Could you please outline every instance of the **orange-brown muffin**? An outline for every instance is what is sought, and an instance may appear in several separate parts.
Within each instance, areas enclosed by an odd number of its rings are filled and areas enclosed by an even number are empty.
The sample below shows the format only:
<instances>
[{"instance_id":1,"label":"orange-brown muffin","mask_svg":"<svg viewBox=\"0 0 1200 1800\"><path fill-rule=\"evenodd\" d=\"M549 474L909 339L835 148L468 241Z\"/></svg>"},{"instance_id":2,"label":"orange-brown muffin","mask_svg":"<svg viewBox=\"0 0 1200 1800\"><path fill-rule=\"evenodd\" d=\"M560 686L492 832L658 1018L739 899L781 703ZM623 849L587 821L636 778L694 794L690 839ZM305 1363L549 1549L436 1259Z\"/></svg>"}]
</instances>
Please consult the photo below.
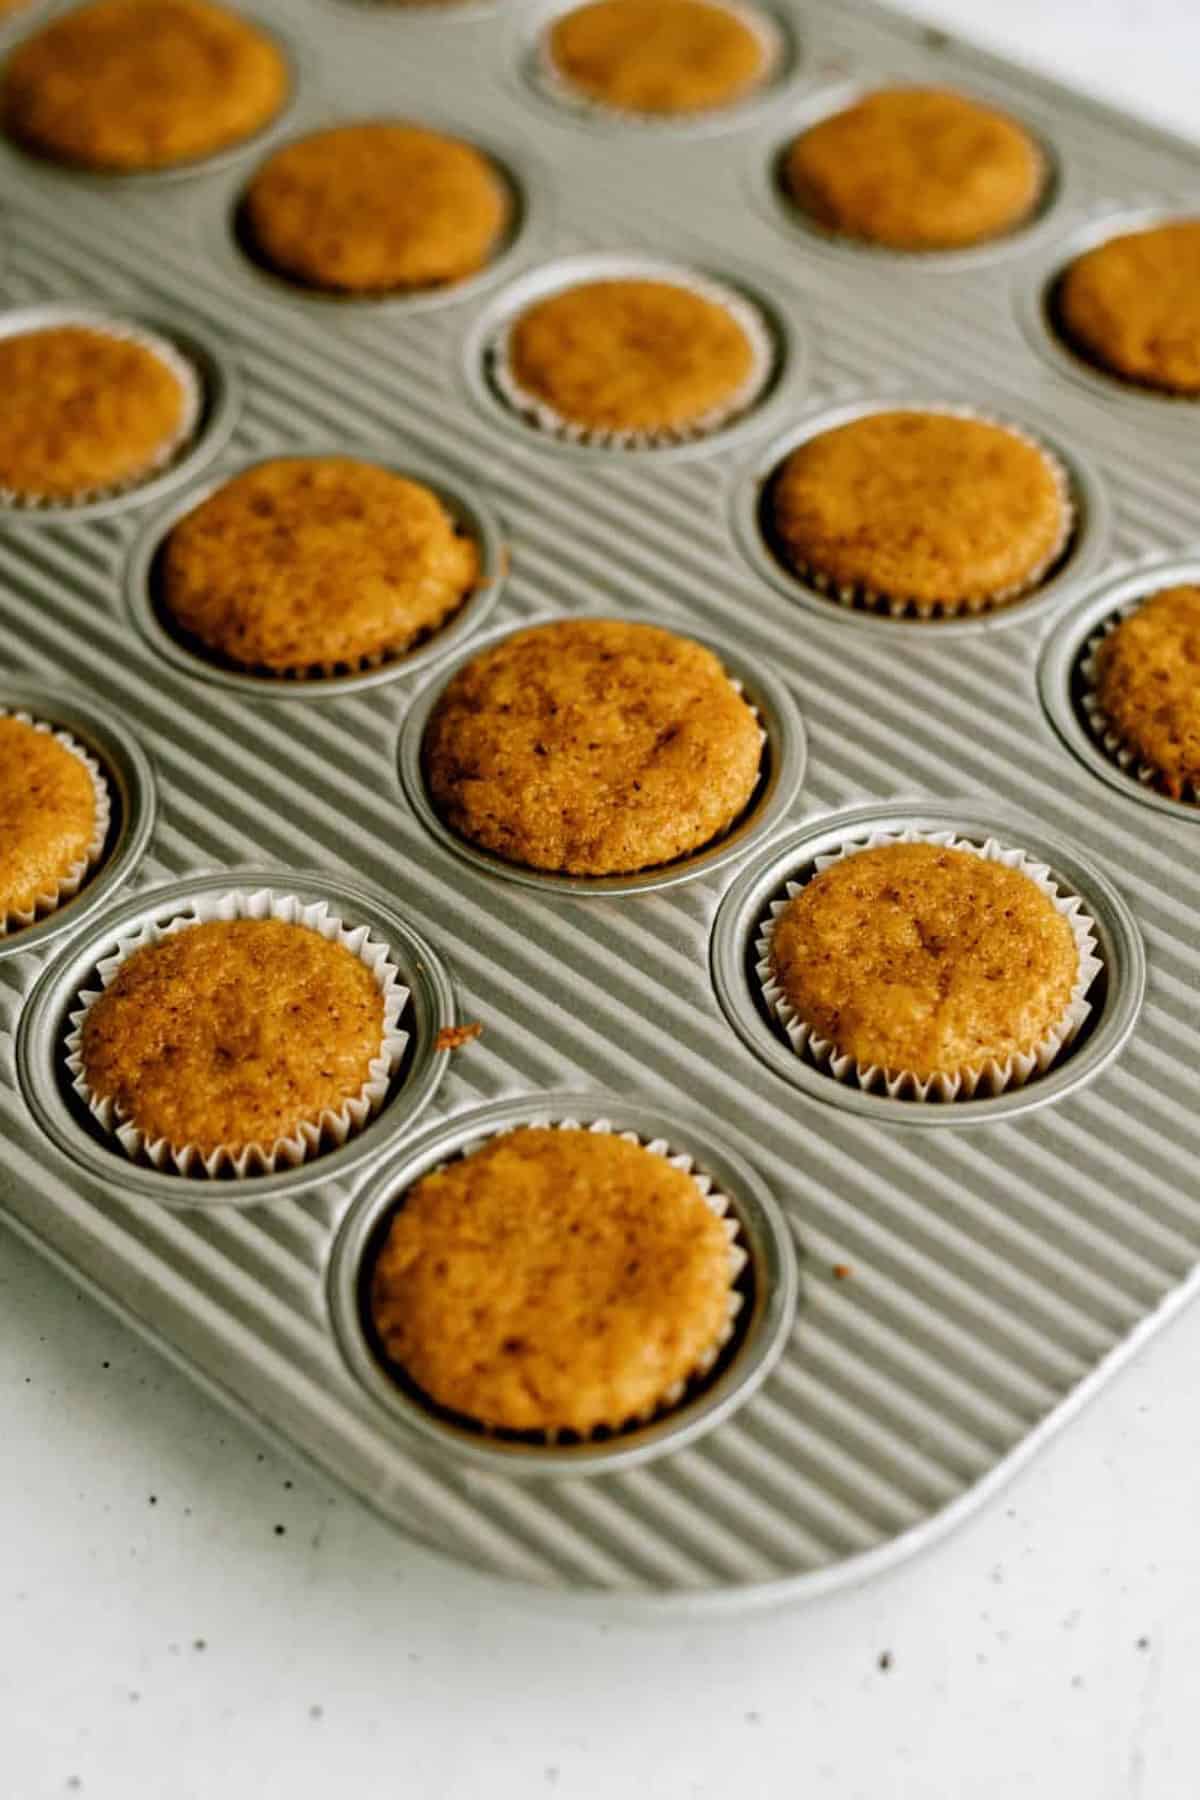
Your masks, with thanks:
<instances>
[{"instance_id":1,"label":"orange-brown muffin","mask_svg":"<svg viewBox=\"0 0 1200 1800\"><path fill-rule=\"evenodd\" d=\"M1000 112L956 93L934 89L880 89L801 133L785 151L781 173L788 195L830 231L882 246L915 251L962 248L996 238L1024 223L1038 206L1046 180L1045 159L1037 143L1023 127Z\"/></svg>"},{"instance_id":2,"label":"orange-brown muffin","mask_svg":"<svg viewBox=\"0 0 1200 1800\"><path fill-rule=\"evenodd\" d=\"M458 283L483 268L498 247L513 212L510 188L493 163L472 145L432 130L403 123L370 122L324 129L278 150L264 164L247 187L242 206L243 229L254 252L281 274L319 289L371 295Z\"/></svg>"},{"instance_id":3,"label":"orange-brown muffin","mask_svg":"<svg viewBox=\"0 0 1200 1800\"><path fill-rule=\"evenodd\" d=\"M559 17L549 32L543 49L550 74L588 100L620 111L653 115L686 115L731 105L749 94L767 75L770 60L765 36L732 8L705 0L593 0Z\"/></svg>"},{"instance_id":4,"label":"orange-brown muffin","mask_svg":"<svg viewBox=\"0 0 1200 1800\"><path fill-rule=\"evenodd\" d=\"M274 918L233 918L195 924L133 951L83 1017L81 1049L82 1073L92 1099L111 1103L150 1143L162 1139L177 1149L192 1145L206 1156L223 1147L235 1154L253 1144L267 1148L355 1100L367 1082L384 1037L384 1003L373 973L356 954L308 927Z\"/></svg>"},{"instance_id":5,"label":"orange-brown muffin","mask_svg":"<svg viewBox=\"0 0 1200 1800\"><path fill-rule=\"evenodd\" d=\"M48 902L51 907L67 883L76 883L87 863L97 835L97 793L85 763L51 733L13 715L0 715L0 934Z\"/></svg>"},{"instance_id":6,"label":"orange-brown muffin","mask_svg":"<svg viewBox=\"0 0 1200 1800\"><path fill-rule=\"evenodd\" d=\"M832 864L801 888L776 918L771 944L771 964L777 981L798 1018L860 1065L925 1077L960 1073L1032 1053L1068 1015L1080 958L1072 928L1045 892L1024 872L960 849L919 842L899 842L856 852Z\"/></svg>"},{"instance_id":7,"label":"orange-brown muffin","mask_svg":"<svg viewBox=\"0 0 1200 1800\"><path fill-rule=\"evenodd\" d=\"M242 666L282 673L351 667L401 654L440 626L459 608L480 578L479 551L429 488L371 463L341 457L291 458L267 461L230 480L174 526L165 540L160 597L168 618L214 654Z\"/></svg>"},{"instance_id":8,"label":"orange-brown muffin","mask_svg":"<svg viewBox=\"0 0 1200 1800\"><path fill-rule=\"evenodd\" d=\"M185 364L146 341L91 326L63 324L0 338L0 495L23 502L72 502L125 487L142 479L167 462L192 431L198 409L197 391Z\"/></svg>"},{"instance_id":9,"label":"orange-brown muffin","mask_svg":"<svg viewBox=\"0 0 1200 1800\"><path fill-rule=\"evenodd\" d=\"M1176 395L1200 395L1200 219L1183 219L1111 238L1070 263L1057 285L1053 310L1067 341L1088 359L1117 377Z\"/></svg>"},{"instance_id":10,"label":"orange-brown muffin","mask_svg":"<svg viewBox=\"0 0 1200 1800\"><path fill-rule=\"evenodd\" d=\"M632 873L697 851L731 826L749 803L759 775L762 737L755 717L710 650L657 626L614 620L576 619L522 629L477 655L451 679L432 712L423 747L426 780L437 811L458 834L513 863L589 877Z\"/></svg>"},{"instance_id":11,"label":"orange-brown muffin","mask_svg":"<svg viewBox=\"0 0 1200 1800\"><path fill-rule=\"evenodd\" d=\"M1120 621L1101 643L1095 656L1094 697L1105 725L1140 762L1153 770L1164 791L1176 799L1200 793L1200 586L1186 585L1161 591Z\"/></svg>"},{"instance_id":12,"label":"orange-brown muffin","mask_svg":"<svg viewBox=\"0 0 1200 1800\"><path fill-rule=\"evenodd\" d=\"M600 279L565 289L531 305L516 320L510 332L501 383L513 404L526 410L531 404L540 423L588 434L662 437L698 435L717 426L747 405L761 373L761 353L741 319L727 305L705 293L664 279Z\"/></svg>"},{"instance_id":13,"label":"orange-brown muffin","mask_svg":"<svg viewBox=\"0 0 1200 1800\"><path fill-rule=\"evenodd\" d=\"M165 168L208 156L245 140L266 125L280 110L290 89L287 65L277 46L254 26L210 0L94 0L48 24L18 47L6 64L0 101L7 131L24 145L54 159L97 170L128 172Z\"/></svg>"},{"instance_id":14,"label":"orange-brown muffin","mask_svg":"<svg viewBox=\"0 0 1200 1800\"><path fill-rule=\"evenodd\" d=\"M727 1232L690 1176L637 1144L583 1130L522 1128L420 1180L404 1198L371 1274L370 1312L386 1355L435 1403L492 1429L586 1434L644 1417L678 1398L681 1384L710 1364L730 1325L733 1270Z\"/></svg>"},{"instance_id":15,"label":"orange-brown muffin","mask_svg":"<svg viewBox=\"0 0 1200 1800\"><path fill-rule=\"evenodd\" d=\"M765 522L776 552L789 568L844 598L912 605L918 610L979 611L1018 597L1034 588L1064 552L1072 528L1072 511L1065 477L1056 460L1016 430L976 418L926 411L887 411L867 415L802 442L781 464L765 490Z\"/></svg>"}]
</instances>

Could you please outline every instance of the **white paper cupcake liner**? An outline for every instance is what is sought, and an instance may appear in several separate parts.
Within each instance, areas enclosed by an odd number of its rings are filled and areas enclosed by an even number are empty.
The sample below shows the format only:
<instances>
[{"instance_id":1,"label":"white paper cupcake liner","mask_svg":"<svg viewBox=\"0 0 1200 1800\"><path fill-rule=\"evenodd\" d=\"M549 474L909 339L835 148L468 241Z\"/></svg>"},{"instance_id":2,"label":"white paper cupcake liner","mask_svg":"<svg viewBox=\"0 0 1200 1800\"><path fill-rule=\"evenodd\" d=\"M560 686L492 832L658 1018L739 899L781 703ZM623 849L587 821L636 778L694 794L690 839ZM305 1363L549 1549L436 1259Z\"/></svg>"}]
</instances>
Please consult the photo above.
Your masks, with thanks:
<instances>
[{"instance_id":1,"label":"white paper cupcake liner","mask_svg":"<svg viewBox=\"0 0 1200 1800\"><path fill-rule=\"evenodd\" d=\"M10 717L47 735L81 762L87 773L92 786L95 805L93 833L84 853L57 882L36 896L30 906L0 911L0 938L34 924L38 919L49 915L67 900L76 895L91 872L101 861L111 824L111 798L108 784L96 760L66 731L33 717L28 712L0 707L0 717Z\"/></svg>"},{"instance_id":2,"label":"white paper cupcake liner","mask_svg":"<svg viewBox=\"0 0 1200 1800\"><path fill-rule=\"evenodd\" d=\"M840 584L818 567L795 558L781 547L778 553L788 570L826 597L847 608L887 614L894 618L932 619L982 615L1032 595L1064 557L1075 534L1078 524L1070 476L1062 461L1039 439L1015 423L968 407L948 405L923 407L881 406L878 411L921 411L973 420L998 427L1037 451L1051 472L1060 504L1061 526L1052 548L1021 580L987 595L958 601L889 594L860 584Z\"/></svg>"},{"instance_id":3,"label":"white paper cupcake liner","mask_svg":"<svg viewBox=\"0 0 1200 1800\"><path fill-rule=\"evenodd\" d=\"M176 378L182 393L181 417L174 433L164 440L142 469L123 481L81 489L66 496L37 495L0 486L0 505L18 510L49 511L68 509L119 495L141 486L172 463L196 435L202 412L204 397L199 373L190 360L167 338L122 321L95 318L82 311L78 319L62 318L28 326L28 336L44 330L79 328L138 345L153 354Z\"/></svg>"},{"instance_id":4,"label":"white paper cupcake liner","mask_svg":"<svg viewBox=\"0 0 1200 1800\"><path fill-rule=\"evenodd\" d=\"M720 10L736 18L754 34L763 55L759 75L752 85L730 100L670 113L650 112L609 103L584 92L559 70L553 55L551 40L554 27L563 17L585 4L587 0L573 0L573 4L558 6L539 32L532 56L532 74L537 87L552 100L586 118L621 121L665 132L735 112L756 100L777 77L785 59L786 47L783 31L773 17L755 7L739 4L737 0L709 0Z\"/></svg>"},{"instance_id":5,"label":"white paper cupcake liner","mask_svg":"<svg viewBox=\"0 0 1200 1800\"><path fill-rule=\"evenodd\" d=\"M583 1441L608 1438L650 1422L673 1410L684 1398L689 1387L709 1374L734 1334L744 1297L735 1285L750 1258L738 1240L740 1228L736 1212L728 1198L715 1187L711 1177L695 1169L694 1160L684 1152L673 1151L665 1138L647 1139L632 1131L616 1131L611 1121L601 1118L586 1124L574 1118L524 1120L466 1143L452 1161L458 1162L476 1153L489 1143L522 1129L541 1128L619 1136L623 1141L640 1146L690 1176L709 1209L721 1219L729 1244L729 1291L727 1316L720 1332L687 1377L673 1384L654 1404L617 1423L595 1428ZM581 1435L569 1429L516 1433L472 1421L488 1437L532 1439L551 1445ZM444 1162L427 1171L426 1175L437 1173L451 1164ZM441 1411L436 1401L428 1400L434 1411Z\"/></svg>"},{"instance_id":6,"label":"white paper cupcake liner","mask_svg":"<svg viewBox=\"0 0 1200 1800\"><path fill-rule=\"evenodd\" d=\"M1078 666L1084 686L1080 696L1080 704L1089 729L1108 757L1124 772L1134 777L1141 785L1175 800L1195 804L1200 803L1200 783L1186 782L1180 795L1173 793L1164 778L1161 770L1124 739L1109 720L1100 701L1098 691L1098 653L1104 642L1124 619L1131 616L1153 595L1147 594L1120 609L1105 620L1101 628L1088 639Z\"/></svg>"},{"instance_id":7,"label":"white paper cupcake liner","mask_svg":"<svg viewBox=\"0 0 1200 1800\"><path fill-rule=\"evenodd\" d=\"M294 896L262 889L251 892L233 890L220 897L201 897L191 902L187 912L161 925L153 920L117 942L117 949L96 967L101 986L81 992L77 1009L70 1014L65 1050L73 1088L104 1131L113 1135L130 1159L145 1158L157 1169L192 1176L244 1178L298 1167L321 1150L341 1146L380 1109L409 1039L399 1023L409 996L388 956L387 945L372 937L367 926L348 927L322 902L307 905ZM87 1014L135 951L208 921L269 918L306 927L352 952L370 969L385 1003L381 1045L360 1091L336 1110L325 1109L316 1120L302 1122L294 1136L280 1138L270 1145L220 1146L206 1154L193 1144L175 1145L165 1138L147 1139L123 1107L92 1092L82 1062L83 1029Z\"/></svg>"},{"instance_id":8,"label":"white paper cupcake liner","mask_svg":"<svg viewBox=\"0 0 1200 1800\"><path fill-rule=\"evenodd\" d=\"M775 978L771 946L778 918L805 883L787 882L785 899L773 901L757 932L755 969L765 998L794 1051L841 1082L856 1082L865 1091L883 1091L891 1098L950 1101L1017 1088L1048 1069L1078 1033L1092 1010L1086 996L1103 965L1097 953L1095 926L1078 897L1061 895L1047 865L1036 862L1019 849L1004 847L989 837L981 846L948 832L928 833L906 830L897 833L877 831L864 840L814 859L815 874L841 860L884 845L921 842L962 851L1022 872L1048 897L1072 930L1078 956L1078 969L1066 1010L1057 1025L1033 1050L1001 1060L990 1059L976 1067L923 1077L913 1072L865 1064L841 1052L800 1017Z\"/></svg>"},{"instance_id":9,"label":"white paper cupcake liner","mask_svg":"<svg viewBox=\"0 0 1200 1800\"><path fill-rule=\"evenodd\" d=\"M696 441L712 434L750 410L763 393L775 370L777 348L766 318L754 304L736 290L677 265L632 257L591 274L583 275L529 301L499 327L487 350L491 379L501 398L512 411L546 435L574 445L620 450L663 448ZM752 366L747 378L720 404L682 424L654 429L629 430L593 427L569 419L522 385L511 362L510 349L512 335L522 316L546 299L603 282L627 280L651 281L683 289L725 310L740 327L751 348Z\"/></svg>"}]
</instances>

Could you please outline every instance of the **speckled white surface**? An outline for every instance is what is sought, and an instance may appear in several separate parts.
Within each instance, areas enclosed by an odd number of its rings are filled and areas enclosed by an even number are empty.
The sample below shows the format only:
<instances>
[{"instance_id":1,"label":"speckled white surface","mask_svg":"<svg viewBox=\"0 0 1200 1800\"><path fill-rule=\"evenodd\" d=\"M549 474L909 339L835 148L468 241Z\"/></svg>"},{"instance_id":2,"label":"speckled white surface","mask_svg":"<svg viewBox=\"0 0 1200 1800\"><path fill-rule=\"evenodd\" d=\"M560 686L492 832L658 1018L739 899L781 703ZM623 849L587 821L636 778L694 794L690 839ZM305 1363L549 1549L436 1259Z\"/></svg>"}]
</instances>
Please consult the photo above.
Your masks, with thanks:
<instances>
[{"instance_id":1,"label":"speckled white surface","mask_svg":"<svg viewBox=\"0 0 1200 1800\"><path fill-rule=\"evenodd\" d=\"M1200 1312L1179 1319L989 1508L955 1538L873 1586L801 1609L692 1626L631 1627L588 1611L553 1610L430 1562L344 1499L268 1450L6 1233L0 1233L0 1800L79 1794L90 1800L189 1800L359 1795L434 1800L536 1800L541 1794L596 1800L640 1790L662 1800L737 1794L745 1800L1044 1800L1193 1800L1200 1788L1200 1607L1200 1439L1193 1372L1200 1363ZM923 12L1163 122L1194 133L1200 11L1190 0L927 0Z\"/></svg>"}]
</instances>

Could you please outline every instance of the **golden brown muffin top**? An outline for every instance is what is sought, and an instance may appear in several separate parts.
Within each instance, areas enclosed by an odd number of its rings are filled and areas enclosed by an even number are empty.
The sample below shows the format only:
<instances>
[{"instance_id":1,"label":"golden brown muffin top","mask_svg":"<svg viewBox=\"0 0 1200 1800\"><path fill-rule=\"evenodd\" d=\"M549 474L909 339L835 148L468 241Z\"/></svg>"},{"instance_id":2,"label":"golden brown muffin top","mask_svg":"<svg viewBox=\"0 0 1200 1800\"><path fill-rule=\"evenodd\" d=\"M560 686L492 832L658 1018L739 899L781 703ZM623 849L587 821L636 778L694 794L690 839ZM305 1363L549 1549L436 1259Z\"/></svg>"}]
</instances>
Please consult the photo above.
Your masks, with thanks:
<instances>
[{"instance_id":1,"label":"golden brown muffin top","mask_svg":"<svg viewBox=\"0 0 1200 1800\"><path fill-rule=\"evenodd\" d=\"M149 345L92 327L66 325L0 337L0 491L19 499L67 502L124 486L145 476L162 463L179 443L192 403L180 376Z\"/></svg>"},{"instance_id":2,"label":"golden brown muffin top","mask_svg":"<svg viewBox=\"0 0 1200 1800\"><path fill-rule=\"evenodd\" d=\"M303 925L267 918L201 922L134 951L86 1014L82 1034L82 1068L93 1098L110 1100L151 1142L164 1139L176 1150L192 1144L205 1156L224 1146L235 1154L254 1143L265 1149L359 1095L382 1048L385 1006L373 974L352 951Z\"/></svg>"},{"instance_id":3,"label":"golden brown muffin top","mask_svg":"<svg viewBox=\"0 0 1200 1800\"><path fill-rule=\"evenodd\" d=\"M30 910L41 895L51 894L85 858L96 831L96 794L83 761L48 733L12 716L0 714L0 917Z\"/></svg>"},{"instance_id":4,"label":"golden brown muffin top","mask_svg":"<svg viewBox=\"0 0 1200 1800\"><path fill-rule=\"evenodd\" d=\"M1072 519L1061 473L1047 454L1015 430L975 418L921 411L873 413L812 437L790 453L772 478L766 498L776 548L795 571L823 578L837 589L972 610L1011 598L1035 586L1065 547Z\"/></svg>"},{"instance_id":5,"label":"golden brown muffin top","mask_svg":"<svg viewBox=\"0 0 1200 1800\"><path fill-rule=\"evenodd\" d=\"M280 672L359 665L368 657L399 654L458 610L479 578L479 553L429 488L373 464L342 457L294 458L267 461L231 479L174 526L167 538L163 558L162 605L176 624L212 651L242 666Z\"/></svg>"},{"instance_id":6,"label":"golden brown muffin top","mask_svg":"<svg viewBox=\"0 0 1200 1800\"><path fill-rule=\"evenodd\" d=\"M761 36L735 11L707 0L594 0L559 17L549 32L547 51L552 70L564 81L592 101L628 112L658 115L681 115L729 105L743 98L764 78L768 59Z\"/></svg>"},{"instance_id":7,"label":"golden brown muffin top","mask_svg":"<svg viewBox=\"0 0 1200 1800\"><path fill-rule=\"evenodd\" d=\"M5 67L2 94L4 120L10 135L46 156L91 168L122 172L165 168L209 155L249 138L279 113L291 85L285 60L272 40L239 16L208 0L93 0L53 21L18 46Z\"/></svg>"},{"instance_id":8,"label":"golden brown muffin top","mask_svg":"<svg viewBox=\"0 0 1200 1800\"><path fill-rule=\"evenodd\" d=\"M366 294L434 287L461 281L483 267L494 252L512 215L509 187L490 160L472 145L435 131L403 123L369 122L321 130L273 153L250 182L243 201L245 223L253 248L281 273L318 288Z\"/></svg>"},{"instance_id":9,"label":"golden brown muffin top","mask_svg":"<svg viewBox=\"0 0 1200 1800\"><path fill-rule=\"evenodd\" d=\"M1024 222L1037 207L1045 182L1044 156L1028 131L1004 114L956 93L931 88L880 89L803 132L788 146L783 163L783 180L789 195L825 227L837 233L895 249L919 251L964 248L1002 235Z\"/></svg>"},{"instance_id":10,"label":"golden brown muffin top","mask_svg":"<svg viewBox=\"0 0 1200 1800\"><path fill-rule=\"evenodd\" d=\"M710 426L724 409L738 406L756 367L755 350L741 323L718 301L667 280L617 279L582 283L535 303L519 316L510 335L509 358L517 385L569 423L592 431L650 433Z\"/></svg>"},{"instance_id":11,"label":"golden brown muffin top","mask_svg":"<svg viewBox=\"0 0 1200 1800\"><path fill-rule=\"evenodd\" d=\"M1096 696L1105 718L1120 739L1156 770L1166 791L1177 800L1200 786L1200 587L1189 585L1162 590L1117 624L1098 649L1096 660Z\"/></svg>"},{"instance_id":12,"label":"golden brown muffin top","mask_svg":"<svg viewBox=\"0 0 1200 1800\"><path fill-rule=\"evenodd\" d=\"M925 1077L963 1071L1032 1051L1063 1021L1079 971L1078 949L1069 923L1029 875L963 850L917 842L893 844L857 852L831 865L805 885L777 917L771 948L773 973L800 1019L860 1064Z\"/></svg>"},{"instance_id":13,"label":"golden brown muffin top","mask_svg":"<svg viewBox=\"0 0 1200 1800\"><path fill-rule=\"evenodd\" d=\"M513 863L588 876L624 874L665 863L699 849L728 828L746 808L758 779L762 744L757 720L710 650L656 626L615 620L575 619L522 629L480 653L451 679L433 711L424 741L424 765L431 796L441 816L458 834Z\"/></svg>"},{"instance_id":14,"label":"golden brown muffin top","mask_svg":"<svg viewBox=\"0 0 1200 1800\"><path fill-rule=\"evenodd\" d=\"M660 1157L615 1135L523 1127L420 1180L404 1198L373 1271L370 1311L385 1352L435 1403L492 1428L542 1432L617 1427L660 1406L718 1344L730 1317L731 1259L727 1233L690 1176Z\"/></svg>"},{"instance_id":15,"label":"golden brown muffin top","mask_svg":"<svg viewBox=\"0 0 1200 1800\"><path fill-rule=\"evenodd\" d=\"M1064 272L1055 294L1057 318L1069 341L1085 355L1118 377L1180 395L1200 395L1200 219L1183 219L1115 237L1076 258Z\"/></svg>"}]
</instances>

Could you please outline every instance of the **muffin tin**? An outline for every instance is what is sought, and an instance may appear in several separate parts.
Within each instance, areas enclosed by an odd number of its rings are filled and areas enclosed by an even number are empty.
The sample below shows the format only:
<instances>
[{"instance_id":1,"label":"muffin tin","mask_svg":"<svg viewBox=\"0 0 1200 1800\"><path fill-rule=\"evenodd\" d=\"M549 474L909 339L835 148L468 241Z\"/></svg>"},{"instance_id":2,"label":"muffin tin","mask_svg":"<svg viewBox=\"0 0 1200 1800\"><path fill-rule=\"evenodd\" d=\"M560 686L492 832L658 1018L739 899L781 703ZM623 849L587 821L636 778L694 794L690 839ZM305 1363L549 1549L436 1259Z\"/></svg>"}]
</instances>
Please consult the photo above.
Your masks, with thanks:
<instances>
[{"instance_id":1,"label":"muffin tin","mask_svg":"<svg viewBox=\"0 0 1200 1800\"><path fill-rule=\"evenodd\" d=\"M279 0L302 77L281 131L390 112L478 136L523 185L521 229L490 281L398 303L301 297L238 258L229 211L262 144L167 180L86 179L1 149L0 305L32 322L62 305L147 321L195 353L209 401L196 458L98 507L0 515L0 701L63 724L101 757L118 797L110 858L72 903L0 947L0 1213L228 1399L333 1474L408 1535L476 1567L559 1591L606 1590L659 1609L814 1593L897 1561L976 1507L1199 1282L1196 810L1142 789L1085 738L1072 671L1087 639L1112 610L1200 566L1200 479L1190 467L1191 402L1163 402L1037 353L1028 333L1064 255L1142 209L1187 210L1197 152L859 0L783 13L794 55L778 83L727 115L638 131L552 103L530 87L526 56L542 6L416 8ZM415 1174L490 1130L538 1117L606 1118L696 1157L761 1229L754 1284L762 1312L708 1388L666 1418L585 1458L464 1443L379 1380L355 1314L364 1244ZM132 1163L99 1136L63 1081L63 1021L100 955L126 925L248 883L320 897L389 938L413 993L412 1049L389 1105L342 1149L275 1177L199 1182ZM754 1001L749 960L764 904L814 853L883 822L1001 837L1045 861L1097 920L1105 968L1095 1014L1061 1062L1017 1092L945 1105L890 1101L805 1068ZM766 789L743 828L688 865L613 884L514 878L449 838L422 798L420 724L458 659L480 644L488 631L580 611L651 619L716 645L760 712L769 745ZM492 585L416 657L346 681L227 680L160 642L145 584L164 526L213 483L259 458L338 448L429 478L484 538ZM911 402L961 405L1029 427L1070 469L1081 517L1073 553L1041 594L976 620L898 621L852 612L789 579L760 540L756 495L785 449L818 421ZM679 450L572 451L514 419L486 386L488 331L559 272L650 258L704 270L754 296L778 330L779 380L733 428ZM1006 107L1045 143L1057 176L1046 217L979 255L912 257L832 246L764 201L782 141L850 89L895 80L944 82ZM440 1026L480 1020L484 1036L451 1053L437 1044Z\"/></svg>"}]
</instances>

